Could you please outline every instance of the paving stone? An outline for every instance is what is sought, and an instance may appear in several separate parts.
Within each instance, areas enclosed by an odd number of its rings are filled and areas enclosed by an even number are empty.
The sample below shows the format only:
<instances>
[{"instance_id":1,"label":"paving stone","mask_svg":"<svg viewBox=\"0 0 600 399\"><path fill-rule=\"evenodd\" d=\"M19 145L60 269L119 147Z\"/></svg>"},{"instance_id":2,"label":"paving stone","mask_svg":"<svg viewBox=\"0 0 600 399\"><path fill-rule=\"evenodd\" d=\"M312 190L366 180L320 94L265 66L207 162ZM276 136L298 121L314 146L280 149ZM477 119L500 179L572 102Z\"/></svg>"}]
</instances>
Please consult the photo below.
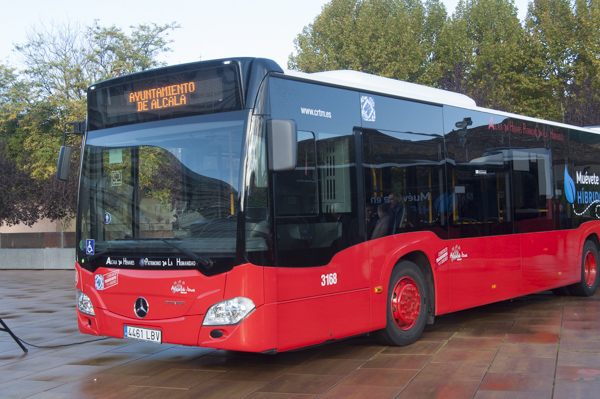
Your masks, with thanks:
<instances>
[{"instance_id":1,"label":"paving stone","mask_svg":"<svg viewBox=\"0 0 600 399\"><path fill-rule=\"evenodd\" d=\"M30 353L24 354L8 334L0 333L0 398L125 398L132 399L227 398L268 399L359 398L386 399L397 398L552 399L597 397L600 389L600 291L590 298L558 297L547 292L436 317L436 324L427 326L419 342L405 347L382 347L367 335L293 352L271 355L235 352L164 344L156 345L80 334L75 322L73 271L20 271L0 270L0 316L18 336L35 345L56 346L52 348L28 347Z\"/></svg>"}]
</instances>

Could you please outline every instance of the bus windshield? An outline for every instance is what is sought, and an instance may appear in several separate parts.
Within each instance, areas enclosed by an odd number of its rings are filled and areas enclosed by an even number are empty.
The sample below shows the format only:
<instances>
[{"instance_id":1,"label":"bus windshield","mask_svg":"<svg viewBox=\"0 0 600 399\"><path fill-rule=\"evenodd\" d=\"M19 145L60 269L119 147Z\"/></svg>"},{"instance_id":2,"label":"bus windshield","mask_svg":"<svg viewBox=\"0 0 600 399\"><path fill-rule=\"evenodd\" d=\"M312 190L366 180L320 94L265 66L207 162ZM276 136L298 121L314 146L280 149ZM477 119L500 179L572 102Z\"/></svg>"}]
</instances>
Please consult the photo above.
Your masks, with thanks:
<instances>
[{"instance_id":1,"label":"bus windshield","mask_svg":"<svg viewBox=\"0 0 600 399\"><path fill-rule=\"evenodd\" d=\"M239 171L243 132L246 115L244 111L192 117L99 130L88 133L84 154L80 189L78 226L80 243L80 259L101 258L100 265L104 265L112 255L111 266L160 266L195 265L194 255L233 258L236 252L236 239ZM137 260L138 257L155 258Z\"/></svg>"}]
</instances>

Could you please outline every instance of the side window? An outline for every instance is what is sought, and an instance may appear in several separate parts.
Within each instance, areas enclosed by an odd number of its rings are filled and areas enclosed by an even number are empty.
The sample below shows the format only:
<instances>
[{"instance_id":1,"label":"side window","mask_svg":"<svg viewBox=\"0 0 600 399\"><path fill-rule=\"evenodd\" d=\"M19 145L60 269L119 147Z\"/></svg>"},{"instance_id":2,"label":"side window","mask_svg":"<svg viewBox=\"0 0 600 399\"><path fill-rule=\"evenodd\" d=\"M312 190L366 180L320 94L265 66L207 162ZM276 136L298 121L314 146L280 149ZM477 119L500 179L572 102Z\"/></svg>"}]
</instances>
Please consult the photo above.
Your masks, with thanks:
<instances>
[{"instance_id":1,"label":"side window","mask_svg":"<svg viewBox=\"0 0 600 399\"><path fill-rule=\"evenodd\" d=\"M448 209L450 238L460 238L512 234L511 174L510 163L511 152L508 134L502 130L494 131L494 116L490 114L459 109L445 106L444 112L447 150L449 159L447 176L448 188L445 198L445 205Z\"/></svg>"},{"instance_id":2,"label":"side window","mask_svg":"<svg viewBox=\"0 0 600 399\"><path fill-rule=\"evenodd\" d=\"M342 136L326 133L321 133L317 144L318 152L320 187L321 191L321 205L322 213L321 224L316 226L316 231L321 235L323 242L328 243L331 239L330 249L333 254L358 243L357 227L358 223L356 199L357 198L354 136ZM323 245L316 242L312 245Z\"/></svg>"},{"instance_id":3,"label":"side window","mask_svg":"<svg viewBox=\"0 0 600 399\"><path fill-rule=\"evenodd\" d=\"M410 231L427 230L433 231L442 238L447 238L444 215L446 211L443 200L444 194L443 180L444 172L444 145L442 136L432 135L394 132L378 130L363 130L363 159L366 202L371 209L375 220L382 218L381 221L373 223L367 219L367 239L375 239L387 235ZM387 227L381 227L384 222Z\"/></svg>"},{"instance_id":4,"label":"side window","mask_svg":"<svg viewBox=\"0 0 600 399\"><path fill-rule=\"evenodd\" d=\"M511 150L511 157L513 173L513 192L515 227L516 233L523 233L539 231L546 231L554 229L554 223L552 199L552 190L550 151L541 148L526 150Z\"/></svg>"},{"instance_id":5,"label":"side window","mask_svg":"<svg viewBox=\"0 0 600 399\"><path fill-rule=\"evenodd\" d=\"M274 173L274 187L277 247L277 257L279 266L315 266L326 265L336 253L358 243L357 232L356 178L354 136L346 136L324 133L298 132L298 160L295 170Z\"/></svg>"},{"instance_id":6,"label":"side window","mask_svg":"<svg viewBox=\"0 0 600 399\"><path fill-rule=\"evenodd\" d=\"M550 136L549 131L545 126L535 123L511 119L507 122L510 132L511 153L510 158L512 169L514 216L514 228L516 233L523 233L554 230L555 226L552 181L552 158L550 148Z\"/></svg>"},{"instance_id":7,"label":"side window","mask_svg":"<svg viewBox=\"0 0 600 399\"><path fill-rule=\"evenodd\" d=\"M295 169L291 171L281 172L276 174L276 188L277 186L275 207L276 215L280 217L305 217L316 216L319 210L317 194L317 171L315 165L315 138L313 132L306 132L298 131L298 143L297 164Z\"/></svg>"}]
</instances>

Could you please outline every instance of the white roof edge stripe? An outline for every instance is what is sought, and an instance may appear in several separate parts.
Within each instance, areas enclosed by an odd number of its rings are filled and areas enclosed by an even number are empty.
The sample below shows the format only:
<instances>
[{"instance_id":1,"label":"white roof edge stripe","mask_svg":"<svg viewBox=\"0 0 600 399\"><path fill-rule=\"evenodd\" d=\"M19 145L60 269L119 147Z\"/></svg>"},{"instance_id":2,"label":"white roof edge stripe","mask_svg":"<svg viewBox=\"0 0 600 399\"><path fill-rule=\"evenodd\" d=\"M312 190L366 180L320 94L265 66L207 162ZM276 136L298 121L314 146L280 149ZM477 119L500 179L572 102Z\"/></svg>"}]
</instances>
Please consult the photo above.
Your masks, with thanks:
<instances>
[{"instance_id":1,"label":"white roof edge stripe","mask_svg":"<svg viewBox=\"0 0 600 399\"><path fill-rule=\"evenodd\" d=\"M445 90L433 88L403 81L369 74L362 72L350 70L341 70L313 73L306 73L286 70L284 73L287 75L314 81L353 88L428 102L466 107L471 108L476 107L475 101L466 95Z\"/></svg>"}]
</instances>

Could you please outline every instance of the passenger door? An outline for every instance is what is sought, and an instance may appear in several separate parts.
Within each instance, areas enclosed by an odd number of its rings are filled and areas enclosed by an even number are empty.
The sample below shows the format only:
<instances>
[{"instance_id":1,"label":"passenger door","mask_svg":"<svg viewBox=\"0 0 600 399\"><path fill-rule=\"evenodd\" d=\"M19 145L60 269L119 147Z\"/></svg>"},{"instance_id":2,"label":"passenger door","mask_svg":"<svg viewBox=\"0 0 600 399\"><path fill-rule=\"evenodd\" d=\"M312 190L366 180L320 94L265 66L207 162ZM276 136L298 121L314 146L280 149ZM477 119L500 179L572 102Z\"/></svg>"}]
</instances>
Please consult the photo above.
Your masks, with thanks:
<instances>
[{"instance_id":1,"label":"passenger door","mask_svg":"<svg viewBox=\"0 0 600 399\"><path fill-rule=\"evenodd\" d=\"M493 115L450 107L444 107L446 142L448 158L452 161L447 163L447 199L450 239L447 246L450 281L451 310L455 311L518 296L522 291L521 248L520 237L513 234L514 218L511 179L511 154L509 136L503 131L493 131Z\"/></svg>"},{"instance_id":2,"label":"passenger door","mask_svg":"<svg viewBox=\"0 0 600 399\"><path fill-rule=\"evenodd\" d=\"M367 326L369 305L368 282L369 270L364 246L358 246L358 201L354 152L354 137L322 133L314 135L310 132L299 132L298 161L296 170L276 173L274 186L276 222L278 300L280 345L292 344L295 340L305 340L302 344L312 344L361 332Z\"/></svg>"},{"instance_id":3,"label":"passenger door","mask_svg":"<svg viewBox=\"0 0 600 399\"><path fill-rule=\"evenodd\" d=\"M360 122L360 102L358 93L309 83L275 78L270 81L271 95L271 118L295 120L299 130L297 164L294 170L274 173L272 177L272 195L274 206L275 245L277 258L278 348L282 350L314 344L367 331L369 320L369 280L368 257L363 246L358 245L357 229L359 209L364 205L357 192L356 151L354 129Z\"/></svg>"}]
</instances>

